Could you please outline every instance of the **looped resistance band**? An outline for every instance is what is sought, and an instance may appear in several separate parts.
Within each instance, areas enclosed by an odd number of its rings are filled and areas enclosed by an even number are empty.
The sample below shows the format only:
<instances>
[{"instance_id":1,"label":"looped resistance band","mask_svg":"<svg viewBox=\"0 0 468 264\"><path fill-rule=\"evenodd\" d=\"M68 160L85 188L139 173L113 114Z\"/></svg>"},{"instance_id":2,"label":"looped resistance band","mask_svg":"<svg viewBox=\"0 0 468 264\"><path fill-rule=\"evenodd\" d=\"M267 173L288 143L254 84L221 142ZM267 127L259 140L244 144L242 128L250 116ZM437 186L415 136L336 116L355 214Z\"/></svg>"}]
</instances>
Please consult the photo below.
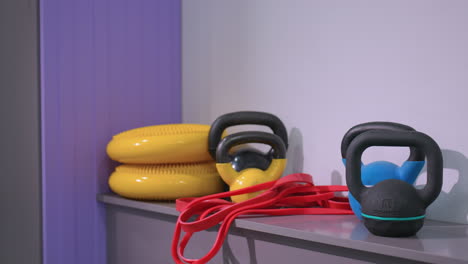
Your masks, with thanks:
<instances>
[{"instance_id":1,"label":"looped resistance band","mask_svg":"<svg viewBox=\"0 0 468 264\"><path fill-rule=\"evenodd\" d=\"M333 185L327 186L314 186L311 175L299 173L286 176L276 181L272 181L233 191L219 193L198 198L184 198L176 200L176 209L181 212L176 223L171 249L173 258L176 264L195 263L206 263L215 256L220 249L227 235L231 223L239 216L251 215L345 215L352 214L347 198L336 197L334 193L348 191L346 186ZM221 222L216 240L211 249L207 254L199 259L191 259L184 257L184 250L190 239L194 233L213 227ZM229 196L264 191L254 198L238 203L234 203L221 199ZM183 230L185 233L181 241L179 238ZM195 220L189 221L195 215Z\"/></svg>"}]
</instances>

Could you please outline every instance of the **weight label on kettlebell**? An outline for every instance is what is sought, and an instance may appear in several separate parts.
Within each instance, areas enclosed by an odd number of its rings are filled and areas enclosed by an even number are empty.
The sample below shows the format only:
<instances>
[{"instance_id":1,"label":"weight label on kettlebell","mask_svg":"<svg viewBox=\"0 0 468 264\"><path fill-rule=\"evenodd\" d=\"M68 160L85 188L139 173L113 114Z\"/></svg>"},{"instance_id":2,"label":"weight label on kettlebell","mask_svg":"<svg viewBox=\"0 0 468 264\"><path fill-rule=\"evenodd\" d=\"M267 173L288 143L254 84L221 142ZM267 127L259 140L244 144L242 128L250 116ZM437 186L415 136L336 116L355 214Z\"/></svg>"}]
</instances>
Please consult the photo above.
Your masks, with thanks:
<instances>
[{"instance_id":1,"label":"weight label on kettlebell","mask_svg":"<svg viewBox=\"0 0 468 264\"><path fill-rule=\"evenodd\" d=\"M382 202L381 206L382 210L389 210L393 209L393 199L383 199Z\"/></svg>"},{"instance_id":2,"label":"weight label on kettlebell","mask_svg":"<svg viewBox=\"0 0 468 264\"><path fill-rule=\"evenodd\" d=\"M374 206L371 206L377 209L372 210L374 214L377 214L388 215L396 213L400 211L403 202L398 199L388 198L384 198L381 200L376 200L373 202Z\"/></svg>"}]
</instances>

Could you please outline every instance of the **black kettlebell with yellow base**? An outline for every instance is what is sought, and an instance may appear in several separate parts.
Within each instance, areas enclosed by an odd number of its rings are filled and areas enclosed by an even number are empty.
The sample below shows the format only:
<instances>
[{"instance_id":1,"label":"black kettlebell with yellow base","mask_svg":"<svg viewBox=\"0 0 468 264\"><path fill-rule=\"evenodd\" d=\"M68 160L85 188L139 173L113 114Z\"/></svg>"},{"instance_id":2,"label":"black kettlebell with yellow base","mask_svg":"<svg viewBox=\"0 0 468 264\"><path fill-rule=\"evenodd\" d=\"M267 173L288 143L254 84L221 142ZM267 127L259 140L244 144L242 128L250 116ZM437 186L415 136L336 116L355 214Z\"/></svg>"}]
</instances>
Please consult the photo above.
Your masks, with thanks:
<instances>
[{"instance_id":1,"label":"black kettlebell with yellow base","mask_svg":"<svg viewBox=\"0 0 468 264\"><path fill-rule=\"evenodd\" d=\"M269 127L275 135L277 135L283 142L287 150L288 144L287 131L282 121L276 116L270 113L255 111L239 111L222 115L215 120L211 126L208 137L208 150L212 157L216 160L216 151L220 141L221 141L223 132L229 127L241 125L259 125ZM231 162L233 167L236 171L240 171L246 168L250 168L254 167L259 169L266 170L270 165L272 158L272 150L267 153L264 153L257 149L244 146L236 150L231 150Z\"/></svg>"},{"instance_id":2,"label":"black kettlebell with yellow base","mask_svg":"<svg viewBox=\"0 0 468 264\"><path fill-rule=\"evenodd\" d=\"M440 192L442 187L443 160L440 148L432 138L425 134L414 131L385 131L371 130L358 135L350 144L346 153L346 180L350 192L362 206L362 215L366 228L372 233L379 236L398 237L412 236L420 230L424 222L426 208L436 199ZM368 187L363 184L361 178L361 161L362 153L368 148L373 146L413 147L420 149L425 154L427 161L427 185L422 189L417 189L412 185L402 180L396 179L387 179L379 182L373 186Z\"/></svg>"},{"instance_id":3,"label":"black kettlebell with yellow base","mask_svg":"<svg viewBox=\"0 0 468 264\"><path fill-rule=\"evenodd\" d=\"M230 186L230 191L232 191L262 183L276 180L280 178L286 166L286 147L284 142L279 136L270 133L255 131L247 131L233 134L226 137L219 143L216 152L216 167L223 181ZM249 143L260 143L268 145L272 147L271 156L271 161L268 167L264 170L254 166L237 171L232 163L232 156L229 155L229 150L235 146ZM232 196L231 199L234 202L241 202L254 197L259 193L249 193L247 194Z\"/></svg>"}]
</instances>

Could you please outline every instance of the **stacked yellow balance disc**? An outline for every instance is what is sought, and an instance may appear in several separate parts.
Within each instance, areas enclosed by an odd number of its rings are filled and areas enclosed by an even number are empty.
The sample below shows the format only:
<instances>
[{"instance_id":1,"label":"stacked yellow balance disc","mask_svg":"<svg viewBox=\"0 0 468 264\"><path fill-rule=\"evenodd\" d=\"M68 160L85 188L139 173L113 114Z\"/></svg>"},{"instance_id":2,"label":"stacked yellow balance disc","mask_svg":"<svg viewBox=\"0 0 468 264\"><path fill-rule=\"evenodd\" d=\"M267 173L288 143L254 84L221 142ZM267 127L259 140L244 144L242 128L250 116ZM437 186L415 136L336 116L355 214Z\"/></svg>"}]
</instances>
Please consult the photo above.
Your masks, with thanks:
<instances>
[{"instance_id":1,"label":"stacked yellow balance disc","mask_svg":"<svg viewBox=\"0 0 468 264\"><path fill-rule=\"evenodd\" d=\"M215 163L208 152L208 135L210 126L194 124L173 124L169 125L160 125L138 128L126 131L114 136L107 146L107 152L110 158L125 164L117 167L109 179L110 188L116 193L127 198L151 200L173 200L179 198L201 196L223 191L223 183L216 169Z\"/></svg>"}]
</instances>

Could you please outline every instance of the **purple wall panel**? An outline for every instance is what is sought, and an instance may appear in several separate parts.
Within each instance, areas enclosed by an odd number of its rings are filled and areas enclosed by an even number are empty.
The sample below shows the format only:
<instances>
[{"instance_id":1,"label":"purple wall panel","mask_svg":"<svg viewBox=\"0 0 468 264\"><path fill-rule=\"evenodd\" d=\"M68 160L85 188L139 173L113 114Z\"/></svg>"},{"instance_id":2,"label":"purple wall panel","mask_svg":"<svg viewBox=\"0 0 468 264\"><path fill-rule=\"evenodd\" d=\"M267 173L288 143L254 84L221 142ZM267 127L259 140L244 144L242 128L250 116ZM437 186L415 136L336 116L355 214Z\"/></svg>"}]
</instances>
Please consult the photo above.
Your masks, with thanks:
<instances>
[{"instance_id":1,"label":"purple wall panel","mask_svg":"<svg viewBox=\"0 0 468 264\"><path fill-rule=\"evenodd\" d=\"M105 263L106 257L104 211L96 201L95 194L107 190L107 178L115 164L108 159L105 153L105 147L112 135L124 130L145 125L180 122L181 118L180 91L181 86L180 21L180 1L168 0L149 1L141 0L41 0L41 27L42 129L44 264Z\"/></svg>"}]
</instances>

